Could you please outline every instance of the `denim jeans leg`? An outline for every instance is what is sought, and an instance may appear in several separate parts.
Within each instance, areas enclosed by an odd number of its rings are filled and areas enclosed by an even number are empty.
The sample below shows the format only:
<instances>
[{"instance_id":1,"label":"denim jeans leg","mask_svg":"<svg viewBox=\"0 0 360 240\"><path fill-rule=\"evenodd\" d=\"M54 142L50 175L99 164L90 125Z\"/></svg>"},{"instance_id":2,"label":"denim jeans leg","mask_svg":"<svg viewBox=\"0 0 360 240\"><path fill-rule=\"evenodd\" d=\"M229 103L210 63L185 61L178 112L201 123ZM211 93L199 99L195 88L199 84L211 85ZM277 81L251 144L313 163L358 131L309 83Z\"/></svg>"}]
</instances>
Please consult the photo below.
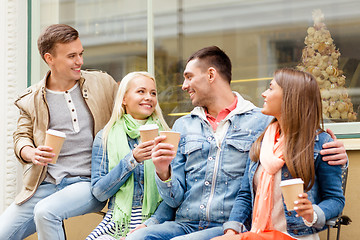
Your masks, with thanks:
<instances>
[{"instance_id":1,"label":"denim jeans leg","mask_svg":"<svg viewBox=\"0 0 360 240\"><path fill-rule=\"evenodd\" d=\"M0 219L0 239L4 239L13 240L23 239L32 234L35 233L36 229L34 221L34 208L38 202L42 199L47 197L55 192L55 185L51 184L43 183L39 187L33 197L26 202L21 205L17 205L13 203L1 214Z\"/></svg>"},{"instance_id":2,"label":"denim jeans leg","mask_svg":"<svg viewBox=\"0 0 360 240\"><path fill-rule=\"evenodd\" d=\"M64 179L63 182L58 187L65 187L46 198L40 201L39 202L34 209L35 221L39 240L58 239L64 239L64 235L62 227L62 220L75 216L83 215L84 214L101 210L105 204L100 202L92 195L90 187L91 187L90 181L84 181L80 180L74 184L72 179Z\"/></svg>"},{"instance_id":3,"label":"denim jeans leg","mask_svg":"<svg viewBox=\"0 0 360 240\"><path fill-rule=\"evenodd\" d=\"M188 239L205 240L209 240L215 237L220 236L224 234L222 225L217 227L207 228L208 229L201 230L191 233L185 235L172 238L171 240L183 240Z\"/></svg>"},{"instance_id":4,"label":"denim jeans leg","mask_svg":"<svg viewBox=\"0 0 360 240\"><path fill-rule=\"evenodd\" d=\"M184 235L192 231L191 230L191 229L186 226L187 225L177 223L173 221L169 221L162 224L152 225L148 227L137 230L130 234L126 237L126 240L169 240L174 237Z\"/></svg>"}]
</instances>

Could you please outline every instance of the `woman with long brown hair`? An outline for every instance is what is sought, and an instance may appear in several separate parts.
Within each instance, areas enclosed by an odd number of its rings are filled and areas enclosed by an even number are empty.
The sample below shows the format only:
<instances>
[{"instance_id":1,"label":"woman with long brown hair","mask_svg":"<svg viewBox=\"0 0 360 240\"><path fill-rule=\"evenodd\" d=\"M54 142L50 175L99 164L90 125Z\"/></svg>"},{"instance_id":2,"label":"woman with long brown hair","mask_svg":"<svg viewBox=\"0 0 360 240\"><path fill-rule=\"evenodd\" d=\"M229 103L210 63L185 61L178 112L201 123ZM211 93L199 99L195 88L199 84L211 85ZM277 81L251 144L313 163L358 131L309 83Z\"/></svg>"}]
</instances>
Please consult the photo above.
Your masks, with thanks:
<instances>
[{"instance_id":1,"label":"woman with long brown hair","mask_svg":"<svg viewBox=\"0 0 360 240\"><path fill-rule=\"evenodd\" d=\"M250 151L250 157L240 190L228 222L224 224L225 235L215 239L319 239L317 232L324 230L326 220L337 216L343 209L345 200L341 187L341 166L332 166L323 161L319 153L324 143L332 141L331 137L322 130L322 109L320 92L315 78L310 74L292 69L281 69L276 71L268 89L262 94L265 102L261 113L274 116L274 120L269 125L265 131L255 142ZM293 178L301 178L304 183L304 193L299 195L293 211L288 210L283 201L280 188L280 181ZM251 219L251 227L245 223Z\"/></svg>"}]
</instances>

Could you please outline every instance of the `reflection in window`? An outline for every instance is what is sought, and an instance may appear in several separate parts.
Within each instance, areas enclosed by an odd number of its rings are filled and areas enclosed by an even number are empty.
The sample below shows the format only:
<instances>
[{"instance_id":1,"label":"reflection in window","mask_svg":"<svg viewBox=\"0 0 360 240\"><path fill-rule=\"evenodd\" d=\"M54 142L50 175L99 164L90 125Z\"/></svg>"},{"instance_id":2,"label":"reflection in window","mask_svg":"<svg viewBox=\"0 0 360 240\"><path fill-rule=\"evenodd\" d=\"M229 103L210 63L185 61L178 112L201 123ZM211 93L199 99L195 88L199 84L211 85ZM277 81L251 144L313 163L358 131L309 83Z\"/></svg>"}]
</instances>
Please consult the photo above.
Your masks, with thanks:
<instances>
[{"instance_id":1,"label":"reflection in window","mask_svg":"<svg viewBox=\"0 0 360 240\"><path fill-rule=\"evenodd\" d=\"M280 0L268 1L238 0L181 0L171 1L153 0L155 47L155 72L159 93L159 100L170 127L178 117L191 111L193 107L186 93L181 90L182 74L187 57L200 48L216 44L229 55L233 64L233 89L258 106L262 106L263 102L261 94L267 87L275 69L282 67L296 67L300 62L308 27L313 25L312 15L313 9L321 9L325 16L326 25L330 32L334 43L341 53L338 63L346 78L345 86L351 99L354 111L359 115L360 97L360 25L360 1L348 0L328 0L325 6L322 1L306 0L299 1L295 0L284 1ZM146 53L147 27L146 3L142 0L68 0L58 1L58 22L72 25L78 29L85 49L84 68L94 68L106 71L118 81L128 72L147 69ZM42 14L41 25L50 24L52 16ZM49 2L42 0L40 6L44 9Z\"/></svg>"},{"instance_id":2,"label":"reflection in window","mask_svg":"<svg viewBox=\"0 0 360 240\"><path fill-rule=\"evenodd\" d=\"M359 114L359 94L355 89L360 72L356 74L356 63L359 59L360 48L357 43L360 39L360 10L356 10L356 5L360 8L360 3L348 0L340 4L333 0L328 1L326 6L316 1L274 1L270 3L266 1L196 1L185 0L174 2L172 8L168 5L165 11L155 12L155 36L156 48L166 60L167 66L157 64L157 74L162 80L164 85L171 88L182 83L181 73L177 75L176 66L184 68L184 61L195 51L205 46L216 45L225 50L233 61L233 79L232 88L257 105L261 107L263 103L261 94L267 87L275 69L285 67L296 67L301 62L301 58L308 27L313 25L312 14L313 10L321 7L326 17L326 23L337 47L342 53L339 63L339 69L343 69L347 77L345 85L351 98L354 112ZM184 100L180 93L171 104L166 102L166 113L187 112L193 108L188 99L188 95ZM324 115L331 121L347 121L349 119L338 117L336 112L334 116ZM155 1L155 9L161 9L161 1ZM179 116L172 116L167 119L171 123ZM334 105L332 99L329 104Z\"/></svg>"}]
</instances>

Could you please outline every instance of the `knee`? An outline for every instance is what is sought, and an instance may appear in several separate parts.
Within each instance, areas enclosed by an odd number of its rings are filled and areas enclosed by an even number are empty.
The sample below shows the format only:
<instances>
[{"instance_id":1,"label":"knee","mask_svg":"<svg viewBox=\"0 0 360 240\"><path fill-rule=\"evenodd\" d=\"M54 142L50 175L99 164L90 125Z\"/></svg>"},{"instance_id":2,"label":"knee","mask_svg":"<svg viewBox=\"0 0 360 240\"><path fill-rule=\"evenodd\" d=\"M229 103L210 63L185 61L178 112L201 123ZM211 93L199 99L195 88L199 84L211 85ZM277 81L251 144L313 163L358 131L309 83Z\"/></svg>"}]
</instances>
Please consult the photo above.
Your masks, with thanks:
<instances>
[{"instance_id":1,"label":"knee","mask_svg":"<svg viewBox=\"0 0 360 240\"><path fill-rule=\"evenodd\" d=\"M41 201L35 206L34 211L34 221L37 223L44 221L59 220L57 216L51 212L51 210L42 204L41 205Z\"/></svg>"},{"instance_id":2,"label":"knee","mask_svg":"<svg viewBox=\"0 0 360 240\"><path fill-rule=\"evenodd\" d=\"M189 236L184 235L183 236L179 236L169 239L172 240L184 240Z\"/></svg>"},{"instance_id":3,"label":"knee","mask_svg":"<svg viewBox=\"0 0 360 240\"><path fill-rule=\"evenodd\" d=\"M146 228L139 229L130 234L126 237L126 240L148 240L155 239L154 237L153 239L149 233L147 226Z\"/></svg>"},{"instance_id":4,"label":"knee","mask_svg":"<svg viewBox=\"0 0 360 240\"><path fill-rule=\"evenodd\" d=\"M45 218L46 218L47 213L47 209L42 207L37 206L39 205L39 204L35 206L34 211L34 221L36 222L40 221Z\"/></svg>"}]
</instances>

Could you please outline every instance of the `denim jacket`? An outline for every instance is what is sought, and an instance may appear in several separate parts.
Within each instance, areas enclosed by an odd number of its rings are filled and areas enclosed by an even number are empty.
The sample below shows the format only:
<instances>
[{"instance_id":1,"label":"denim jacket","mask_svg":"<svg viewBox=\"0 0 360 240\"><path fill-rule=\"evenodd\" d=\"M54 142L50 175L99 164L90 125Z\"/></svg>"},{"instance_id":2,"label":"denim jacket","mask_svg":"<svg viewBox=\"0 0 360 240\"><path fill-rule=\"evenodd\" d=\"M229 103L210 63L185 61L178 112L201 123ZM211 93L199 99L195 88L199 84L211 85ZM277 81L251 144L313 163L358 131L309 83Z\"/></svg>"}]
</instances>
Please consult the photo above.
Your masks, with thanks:
<instances>
[{"instance_id":1,"label":"denim jacket","mask_svg":"<svg viewBox=\"0 0 360 240\"><path fill-rule=\"evenodd\" d=\"M166 203L174 208L178 207L176 214L175 222L198 222L200 228L205 227L210 223L217 223L221 224L228 220L236 196L240 186L242 177L244 173L249 151L253 142L263 131L270 121L272 119L262 114L258 108L242 98L239 94L235 93L238 98L238 103L236 108L223 120L219 124L215 133L207 120L203 108L197 107L188 115L177 120L173 126L173 130L181 133L181 137L177 154L171 164L171 179L162 182L157 176L155 177L159 192Z\"/></svg>"},{"instance_id":2,"label":"denim jacket","mask_svg":"<svg viewBox=\"0 0 360 240\"><path fill-rule=\"evenodd\" d=\"M140 207L142 206L144 190L144 165L137 162L134 157L131 151L122 159L120 161L118 165L113 168L109 173L108 168L108 158L107 153L103 153L102 137L103 129L96 136L93 145L92 156L91 179L91 187L93 195L100 201L105 201L110 198L108 207L112 210L115 198L114 195L133 173L134 175L134 190L132 207ZM154 215L144 223L148 225L161 223L167 220L173 220L175 210L171 209L163 200L158 207ZM128 137L128 143L131 150L134 148L134 145L139 143L137 139L132 139Z\"/></svg>"},{"instance_id":3,"label":"denim jacket","mask_svg":"<svg viewBox=\"0 0 360 240\"><path fill-rule=\"evenodd\" d=\"M345 200L342 189L341 166L333 166L322 160L322 156L319 154L323 144L332 141L331 136L324 132L316 136L314 148L315 180L313 187L307 192L309 200L313 203L313 207L318 216L317 222L311 227L307 227L304 223L301 217L296 217L296 211L288 211L284 202L283 203L285 216L287 223L287 232L294 237L313 234L326 228L325 224L326 220L336 217L341 213L345 203ZM240 233L243 226L248 218L251 218L255 195L253 187L254 176L260 162L254 162L249 159L243 179L241 188L236 198L235 203L228 222L224 223L224 230L231 228ZM292 177L285 164L281 170L281 180L291 179Z\"/></svg>"}]
</instances>

